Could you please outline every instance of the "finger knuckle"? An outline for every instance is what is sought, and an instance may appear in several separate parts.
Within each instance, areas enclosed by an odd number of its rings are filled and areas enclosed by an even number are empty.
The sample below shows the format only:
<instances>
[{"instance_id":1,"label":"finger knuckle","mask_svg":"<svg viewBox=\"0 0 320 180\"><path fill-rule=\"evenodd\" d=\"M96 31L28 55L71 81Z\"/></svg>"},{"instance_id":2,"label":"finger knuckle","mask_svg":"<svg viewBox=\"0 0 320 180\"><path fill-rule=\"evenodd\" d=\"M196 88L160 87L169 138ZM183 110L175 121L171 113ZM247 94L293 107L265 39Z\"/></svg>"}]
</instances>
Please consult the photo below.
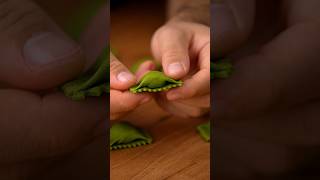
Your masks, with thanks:
<instances>
[{"instance_id":1,"label":"finger knuckle","mask_svg":"<svg viewBox=\"0 0 320 180\"><path fill-rule=\"evenodd\" d=\"M196 108L194 109L190 111L189 111L188 115L190 116L188 117L195 118L200 117L205 114L205 110L204 112L201 108Z\"/></svg>"},{"instance_id":2,"label":"finger knuckle","mask_svg":"<svg viewBox=\"0 0 320 180\"><path fill-rule=\"evenodd\" d=\"M184 89L183 90L183 94L187 97L185 98L195 97L193 96L197 95L197 89L195 88L186 88Z\"/></svg>"},{"instance_id":3,"label":"finger knuckle","mask_svg":"<svg viewBox=\"0 0 320 180\"><path fill-rule=\"evenodd\" d=\"M185 52L181 50L172 50L165 52L162 56L162 58L168 61L180 61L186 58L185 56Z\"/></svg>"},{"instance_id":4,"label":"finger knuckle","mask_svg":"<svg viewBox=\"0 0 320 180\"><path fill-rule=\"evenodd\" d=\"M211 104L210 99L209 97L208 99L204 100L203 105L204 108L210 108Z\"/></svg>"},{"instance_id":5,"label":"finger knuckle","mask_svg":"<svg viewBox=\"0 0 320 180\"><path fill-rule=\"evenodd\" d=\"M138 105L137 102L124 101L120 101L119 103L120 111L123 112L127 112L133 110Z\"/></svg>"},{"instance_id":6,"label":"finger knuckle","mask_svg":"<svg viewBox=\"0 0 320 180\"><path fill-rule=\"evenodd\" d=\"M160 38L164 38L167 39L169 37L174 37L176 38L181 37L185 35L184 31L179 27L170 25L165 25L167 26L163 26L156 31L156 35Z\"/></svg>"},{"instance_id":7,"label":"finger knuckle","mask_svg":"<svg viewBox=\"0 0 320 180\"><path fill-rule=\"evenodd\" d=\"M110 61L110 73L114 73L119 72L124 69L122 64L116 60L112 60L114 61Z\"/></svg>"},{"instance_id":8,"label":"finger knuckle","mask_svg":"<svg viewBox=\"0 0 320 180\"><path fill-rule=\"evenodd\" d=\"M171 34L169 35L174 34L179 34L180 33L180 29L176 27L172 26L162 26L164 27L160 28L160 32L166 34L166 35Z\"/></svg>"}]
</instances>

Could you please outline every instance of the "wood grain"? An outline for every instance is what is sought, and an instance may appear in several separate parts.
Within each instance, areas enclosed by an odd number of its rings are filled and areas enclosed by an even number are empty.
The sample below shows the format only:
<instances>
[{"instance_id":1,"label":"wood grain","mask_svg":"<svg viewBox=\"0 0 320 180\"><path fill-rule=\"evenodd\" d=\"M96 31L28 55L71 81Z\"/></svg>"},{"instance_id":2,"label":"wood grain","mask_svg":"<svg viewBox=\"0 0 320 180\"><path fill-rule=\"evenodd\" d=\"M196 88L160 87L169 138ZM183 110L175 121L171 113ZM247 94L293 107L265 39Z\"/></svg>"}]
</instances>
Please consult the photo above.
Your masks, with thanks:
<instances>
[{"instance_id":1,"label":"wood grain","mask_svg":"<svg viewBox=\"0 0 320 180\"><path fill-rule=\"evenodd\" d=\"M210 144L203 141L197 133L195 128L198 124L206 122L210 118L192 119L185 119L171 116L159 108L154 101L150 103L142 106L123 119L145 129L151 133L154 139L154 144L131 149L112 151L110 154L111 180L124 180L128 179L137 180L160 180L164 179L193 180L205 180L210 179ZM111 46L117 50L118 57L125 65L130 66L139 58L150 55L150 40L154 31L165 22L164 13L165 11L163 1L139 1L139 3L128 3L111 11Z\"/></svg>"}]
</instances>

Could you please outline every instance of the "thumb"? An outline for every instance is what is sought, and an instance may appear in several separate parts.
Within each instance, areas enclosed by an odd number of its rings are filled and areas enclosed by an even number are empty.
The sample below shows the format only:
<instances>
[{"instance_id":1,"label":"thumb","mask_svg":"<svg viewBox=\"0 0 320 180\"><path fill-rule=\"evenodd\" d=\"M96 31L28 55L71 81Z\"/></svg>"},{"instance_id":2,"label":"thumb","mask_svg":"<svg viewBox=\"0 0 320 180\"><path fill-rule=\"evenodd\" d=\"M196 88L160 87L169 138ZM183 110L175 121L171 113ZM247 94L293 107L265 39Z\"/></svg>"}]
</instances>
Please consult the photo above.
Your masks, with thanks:
<instances>
[{"instance_id":1,"label":"thumb","mask_svg":"<svg viewBox=\"0 0 320 180\"><path fill-rule=\"evenodd\" d=\"M190 64L189 59L189 50L188 50L191 39L191 34L186 32L179 27L172 25L166 25L158 29L152 39L151 45L152 51L156 59L160 60L165 74L173 78L178 79L184 77L188 73Z\"/></svg>"},{"instance_id":2,"label":"thumb","mask_svg":"<svg viewBox=\"0 0 320 180\"><path fill-rule=\"evenodd\" d=\"M0 82L4 82L15 87L35 90L38 89L46 89L55 87L68 80L80 73L85 63L84 57L79 45L67 36L48 16L42 9L30 0L12 0L0 2L1 15L5 10L6 14L0 16L0 54L1 58L0 65Z\"/></svg>"}]
</instances>

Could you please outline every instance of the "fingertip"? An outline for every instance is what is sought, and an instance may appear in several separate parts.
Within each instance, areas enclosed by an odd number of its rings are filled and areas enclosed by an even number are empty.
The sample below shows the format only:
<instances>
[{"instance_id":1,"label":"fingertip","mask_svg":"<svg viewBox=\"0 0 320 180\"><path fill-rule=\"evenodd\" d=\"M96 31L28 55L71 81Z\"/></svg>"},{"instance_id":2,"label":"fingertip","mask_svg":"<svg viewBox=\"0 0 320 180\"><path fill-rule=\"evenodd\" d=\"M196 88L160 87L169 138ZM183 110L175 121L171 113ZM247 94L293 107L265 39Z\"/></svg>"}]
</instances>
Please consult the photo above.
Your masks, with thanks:
<instances>
[{"instance_id":1,"label":"fingertip","mask_svg":"<svg viewBox=\"0 0 320 180\"><path fill-rule=\"evenodd\" d=\"M116 75L118 81L122 84L131 84L136 81L136 77L132 74L131 73L126 71L123 71L119 73L118 72L117 77Z\"/></svg>"},{"instance_id":2,"label":"fingertip","mask_svg":"<svg viewBox=\"0 0 320 180\"><path fill-rule=\"evenodd\" d=\"M148 60L144 62L139 66L139 67L136 73L137 79L140 80L144 75L145 74L148 72L156 69L156 65L153 61L149 60Z\"/></svg>"},{"instance_id":3,"label":"fingertip","mask_svg":"<svg viewBox=\"0 0 320 180\"><path fill-rule=\"evenodd\" d=\"M112 88L119 90L126 90L132 86L136 84L137 80L137 78L131 73L127 71L122 71L117 74L113 76L110 76L110 84Z\"/></svg>"}]
</instances>

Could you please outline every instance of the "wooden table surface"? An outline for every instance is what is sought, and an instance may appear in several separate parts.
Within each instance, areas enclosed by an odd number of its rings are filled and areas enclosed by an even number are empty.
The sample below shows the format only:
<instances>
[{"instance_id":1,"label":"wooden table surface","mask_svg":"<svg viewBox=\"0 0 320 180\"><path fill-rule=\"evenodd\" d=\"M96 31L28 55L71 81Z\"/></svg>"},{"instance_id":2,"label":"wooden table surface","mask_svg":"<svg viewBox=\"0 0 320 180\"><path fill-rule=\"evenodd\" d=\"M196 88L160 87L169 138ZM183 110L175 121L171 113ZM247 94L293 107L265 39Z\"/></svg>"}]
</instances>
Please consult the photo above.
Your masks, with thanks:
<instances>
[{"instance_id":1,"label":"wooden table surface","mask_svg":"<svg viewBox=\"0 0 320 180\"><path fill-rule=\"evenodd\" d=\"M154 101L140 107L123 119L145 129L151 133L154 139L154 144L131 149L111 151L110 156L110 161L111 180L124 180L129 179L146 180L167 179L192 180L210 179L210 144L205 142L200 138L195 129L198 124L206 122L210 118L192 119L185 119L171 116L159 108ZM150 39L155 30L165 22L164 14L165 10L163 2L147 1L140 1L138 3L132 2L111 10L111 46L115 49L120 60L128 66L130 66L138 59L150 55Z\"/></svg>"}]
</instances>

